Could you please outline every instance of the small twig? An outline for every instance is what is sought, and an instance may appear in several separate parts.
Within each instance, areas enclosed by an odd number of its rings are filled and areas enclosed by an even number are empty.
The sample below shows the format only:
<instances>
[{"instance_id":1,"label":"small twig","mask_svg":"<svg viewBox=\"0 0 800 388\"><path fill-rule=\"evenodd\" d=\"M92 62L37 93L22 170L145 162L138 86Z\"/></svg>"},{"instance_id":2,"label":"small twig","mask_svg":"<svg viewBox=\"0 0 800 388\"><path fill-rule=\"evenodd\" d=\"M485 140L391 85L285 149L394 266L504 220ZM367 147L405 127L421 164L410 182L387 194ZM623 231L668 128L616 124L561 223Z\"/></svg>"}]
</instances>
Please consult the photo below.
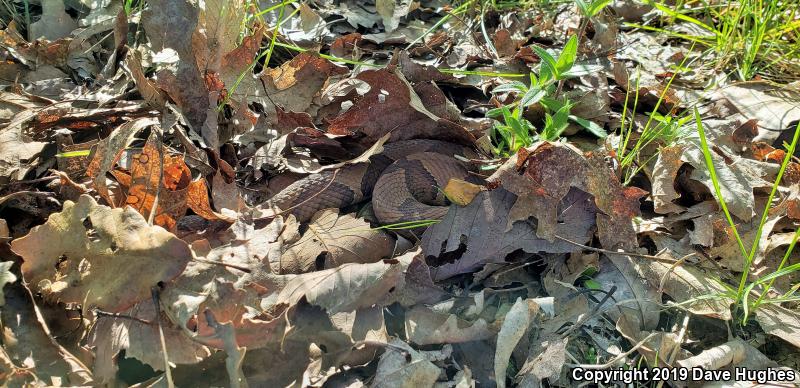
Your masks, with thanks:
<instances>
[{"instance_id":1,"label":"small twig","mask_svg":"<svg viewBox=\"0 0 800 388\"><path fill-rule=\"evenodd\" d=\"M584 315L573 324L573 326L562 334L562 338L568 337L572 332L578 328L582 327L585 322L600 314L599 310L609 299L613 299L613 294L617 291L617 286L613 285L609 291L601 290L595 290L589 289L577 292L575 295L591 292L600 292L605 294L603 298L598 302L595 305L590 313Z\"/></svg>"},{"instance_id":2,"label":"small twig","mask_svg":"<svg viewBox=\"0 0 800 388\"><path fill-rule=\"evenodd\" d=\"M590 251L612 255L629 256L634 257L645 258L653 260L662 261L671 263L675 263L677 260L663 257L629 252L619 251L614 251L598 248L592 247L572 241L558 235L555 235L555 238Z\"/></svg>"},{"instance_id":3,"label":"small twig","mask_svg":"<svg viewBox=\"0 0 800 388\"><path fill-rule=\"evenodd\" d=\"M205 259L199 258L194 258L193 261L209 264L223 266L239 270L247 273L251 273L253 271L249 268L244 266L212 260Z\"/></svg>"},{"instance_id":4,"label":"small twig","mask_svg":"<svg viewBox=\"0 0 800 388\"><path fill-rule=\"evenodd\" d=\"M13 182L13 184L17 185L24 184L31 184L54 180L58 179L61 177L53 175L55 176L49 176L35 179L18 181Z\"/></svg>"},{"instance_id":5,"label":"small twig","mask_svg":"<svg viewBox=\"0 0 800 388\"><path fill-rule=\"evenodd\" d=\"M127 319L135 321L144 324L152 326L153 322L140 318L129 315L117 313L108 312L95 308L93 310L94 314L100 318L106 317L118 319Z\"/></svg>"},{"instance_id":6,"label":"small twig","mask_svg":"<svg viewBox=\"0 0 800 388\"><path fill-rule=\"evenodd\" d=\"M168 357L166 343L160 316L160 307L158 286L151 287L151 295L155 311L155 319L158 325L159 338L164 362L164 372L168 388L174 388L175 386L171 374L171 369Z\"/></svg>"},{"instance_id":7,"label":"small twig","mask_svg":"<svg viewBox=\"0 0 800 388\"><path fill-rule=\"evenodd\" d=\"M658 290L657 292L660 294L663 293L663 288L668 276L679 266L683 263L686 259L695 255L693 252L689 254L684 256L676 261L672 264L667 272L661 277Z\"/></svg>"},{"instance_id":8,"label":"small twig","mask_svg":"<svg viewBox=\"0 0 800 388\"><path fill-rule=\"evenodd\" d=\"M676 346L672 349L666 361L666 366L671 367L676 358L681 347L682 342L685 336L688 326L689 320L692 314L686 313L681 328L681 329L675 342ZM663 386L664 380L660 380L656 388L660 388Z\"/></svg>"},{"instance_id":9,"label":"small twig","mask_svg":"<svg viewBox=\"0 0 800 388\"><path fill-rule=\"evenodd\" d=\"M45 197L55 195L51 192L44 192L24 191L19 191L7 195L0 198L0 206L7 201L15 198L15 197L28 195L37 196L41 196Z\"/></svg>"},{"instance_id":10,"label":"small twig","mask_svg":"<svg viewBox=\"0 0 800 388\"><path fill-rule=\"evenodd\" d=\"M633 353L643 346L648 341L659 333L651 333L642 340L636 344L629 350L613 358L604 364L565 364L573 368L577 367L581 368L585 370L595 370L606 369L611 367L619 361Z\"/></svg>"}]
</instances>

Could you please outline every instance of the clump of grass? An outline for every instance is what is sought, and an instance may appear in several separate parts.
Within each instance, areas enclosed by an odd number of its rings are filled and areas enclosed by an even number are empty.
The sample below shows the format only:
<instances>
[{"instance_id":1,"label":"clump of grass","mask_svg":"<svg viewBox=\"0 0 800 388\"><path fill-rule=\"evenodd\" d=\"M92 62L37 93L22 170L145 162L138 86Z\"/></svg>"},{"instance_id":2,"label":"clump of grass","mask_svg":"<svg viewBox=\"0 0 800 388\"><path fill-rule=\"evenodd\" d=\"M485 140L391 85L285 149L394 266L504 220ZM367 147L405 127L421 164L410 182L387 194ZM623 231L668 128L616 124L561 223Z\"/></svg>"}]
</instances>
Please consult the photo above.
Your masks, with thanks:
<instances>
[{"instance_id":1,"label":"clump of grass","mask_svg":"<svg viewBox=\"0 0 800 388\"><path fill-rule=\"evenodd\" d=\"M741 312L742 325L746 324L751 312L755 311L764 303L780 303L785 301L800 300L800 296L794 296L797 290L793 289L776 298L767 298L776 278L800 271L800 262L786 266L788 259L793 251L800 234L800 229L797 230L781 262L775 271L749 282L750 270L757 252L768 214L784 173L795 151L800 134L800 123L796 127L792 143L787 147L787 151L766 202L752 245L748 250L738 231L735 223L728 209L726 201L722 194L720 185L699 113L694 109L694 116L700 140L700 144L717 199L739 247L743 262L743 272L740 277L738 286L735 288L721 282L726 291L719 295L710 296L726 298L734 301L737 312ZM751 296L757 287L761 287L756 300L751 302Z\"/></svg>"},{"instance_id":2,"label":"clump of grass","mask_svg":"<svg viewBox=\"0 0 800 388\"><path fill-rule=\"evenodd\" d=\"M795 0L742 0L734 2L720 2L701 0L681 0L672 5L668 5L664 2L650 2L653 6L666 15L667 22L678 21L696 26L703 33L693 34L674 31L668 28L661 28L636 24L628 24L631 26L667 34L673 37L690 41L707 47L710 53L716 54L715 70L723 70L733 63L737 76L742 80L750 80L758 74L770 74L777 77L782 77L788 72L792 72L796 75L800 74L800 21L797 16L800 9Z\"/></svg>"}]
</instances>

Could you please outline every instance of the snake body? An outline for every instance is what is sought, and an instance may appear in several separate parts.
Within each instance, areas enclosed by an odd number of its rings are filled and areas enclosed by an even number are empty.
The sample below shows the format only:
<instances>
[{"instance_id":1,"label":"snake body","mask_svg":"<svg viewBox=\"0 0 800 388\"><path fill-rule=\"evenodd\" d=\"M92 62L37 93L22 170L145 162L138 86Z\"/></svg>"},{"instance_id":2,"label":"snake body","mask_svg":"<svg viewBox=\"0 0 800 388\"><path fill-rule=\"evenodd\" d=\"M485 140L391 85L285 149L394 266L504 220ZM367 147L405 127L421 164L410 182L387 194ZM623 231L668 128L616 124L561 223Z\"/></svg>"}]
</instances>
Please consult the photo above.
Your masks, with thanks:
<instances>
[{"instance_id":1,"label":"snake body","mask_svg":"<svg viewBox=\"0 0 800 388\"><path fill-rule=\"evenodd\" d=\"M276 194L271 200L272 205L293 214L300 222L307 222L317 211L328 208L341 208L361 202L371 196L375 215L379 222L383 224L432 219L440 219L447 213L446 200L442 191L450 178L467 179L468 171L453 155L463 155L469 151L463 146L441 141L420 139L402 141L384 145L383 152L370 157L370 162L348 165L337 170L329 170L309 175L296 181Z\"/></svg>"}]
</instances>

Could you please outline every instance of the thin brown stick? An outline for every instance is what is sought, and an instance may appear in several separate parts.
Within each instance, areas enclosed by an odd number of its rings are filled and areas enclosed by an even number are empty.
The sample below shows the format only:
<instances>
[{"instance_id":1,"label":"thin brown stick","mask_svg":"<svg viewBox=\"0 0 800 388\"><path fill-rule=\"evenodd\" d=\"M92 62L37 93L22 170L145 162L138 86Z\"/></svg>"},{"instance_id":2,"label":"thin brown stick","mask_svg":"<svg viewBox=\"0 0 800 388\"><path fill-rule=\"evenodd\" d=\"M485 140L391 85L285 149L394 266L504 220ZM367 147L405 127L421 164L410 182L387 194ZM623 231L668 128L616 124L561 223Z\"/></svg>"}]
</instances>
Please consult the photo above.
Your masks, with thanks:
<instances>
[{"instance_id":1,"label":"thin brown stick","mask_svg":"<svg viewBox=\"0 0 800 388\"><path fill-rule=\"evenodd\" d=\"M584 249L592 251L609 255L615 255L636 257L643 258L660 261L671 263L675 263L677 260L663 257L643 254L629 252L619 251L614 251L598 248L592 247L572 241L558 235L555 235L556 238L560 240Z\"/></svg>"},{"instance_id":2,"label":"thin brown stick","mask_svg":"<svg viewBox=\"0 0 800 388\"><path fill-rule=\"evenodd\" d=\"M636 344L629 350L616 356L604 364L567 364L568 366L573 367L579 367L585 370L593 370L606 369L611 367L615 365L619 361L638 350L640 348L645 345L644 344L659 333L651 333Z\"/></svg>"},{"instance_id":3,"label":"thin brown stick","mask_svg":"<svg viewBox=\"0 0 800 388\"><path fill-rule=\"evenodd\" d=\"M209 260L200 258L194 258L193 261L209 264L223 266L236 269L247 273L251 273L252 271L250 268L234 264L217 261L213 260Z\"/></svg>"}]
</instances>

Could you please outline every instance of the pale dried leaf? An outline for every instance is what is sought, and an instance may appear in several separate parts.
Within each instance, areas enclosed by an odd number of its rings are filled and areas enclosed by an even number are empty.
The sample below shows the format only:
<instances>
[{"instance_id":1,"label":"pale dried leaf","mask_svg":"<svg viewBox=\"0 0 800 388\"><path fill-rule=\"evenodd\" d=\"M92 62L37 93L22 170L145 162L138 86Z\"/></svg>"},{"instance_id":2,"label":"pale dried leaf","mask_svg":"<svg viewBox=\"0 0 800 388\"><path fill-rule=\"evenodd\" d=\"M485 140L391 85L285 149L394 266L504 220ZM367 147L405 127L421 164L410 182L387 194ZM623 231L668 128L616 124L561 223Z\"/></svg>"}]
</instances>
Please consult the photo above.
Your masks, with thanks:
<instances>
[{"instance_id":1,"label":"pale dried leaf","mask_svg":"<svg viewBox=\"0 0 800 388\"><path fill-rule=\"evenodd\" d=\"M506 371L509 361L509 359L517 344L527 330L530 323L530 315L528 302L519 297L506 315L504 319L496 340L496 351L494 359L494 370L496 383L499 388L504 388L506 385Z\"/></svg>"},{"instance_id":2,"label":"pale dried leaf","mask_svg":"<svg viewBox=\"0 0 800 388\"><path fill-rule=\"evenodd\" d=\"M313 270L318 266L322 268L332 268L348 263L371 263L391 256L394 246L394 240L383 231L371 229L370 225L363 218L357 218L352 214L339 215L337 209L325 209L316 213L309 224L307 230L298 241L292 243L288 246L277 264L280 273L301 273Z\"/></svg>"},{"instance_id":3,"label":"pale dried leaf","mask_svg":"<svg viewBox=\"0 0 800 388\"><path fill-rule=\"evenodd\" d=\"M423 345L455 343L490 339L493 335L484 319L480 318L473 322L469 322L453 314L437 312L423 306L415 306L405 313L405 330L409 341L417 345Z\"/></svg>"},{"instance_id":4,"label":"pale dried leaf","mask_svg":"<svg viewBox=\"0 0 800 388\"><path fill-rule=\"evenodd\" d=\"M765 332L778 337L800 349L800 336L796 333L800 333L800 312L786 308L774 303L762 303L756 311L755 318Z\"/></svg>"},{"instance_id":5,"label":"pale dried leaf","mask_svg":"<svg viewBox=\"0 0 800 388\"><path fill-rule=\"evenodd\" d=\"M391 348L384 352L378 363L377 370L372 385L373 388L403 388L432 387L441 372L439 368L426 358L422 353L415 350L405 343L396 338L390 344L394 347L398 347L406 352L406 354Z\"/></svg>"},{"instance_id":6,"label":"pale dried leaf","mask_svg":"<svg viewBox=\"0 0 800 388\"><path fill-rule=\"evenodd\" d=\"M105 311L116 312L124 311L137 302L150 297L150 289L159 282L166 282L179 275L192 257L192 253L187 244L160 227L148 225L141 215L131 208L113 209L97 204L93 198L83 194L77 203L66 201L62 211L51 215L46 224L33 228L29 234L12 242L12 249L23 258L22 272L27 282L35 286L37 291L56 300L81 304L86 308L97 307Z\"/></svg>"}]
</instances>

